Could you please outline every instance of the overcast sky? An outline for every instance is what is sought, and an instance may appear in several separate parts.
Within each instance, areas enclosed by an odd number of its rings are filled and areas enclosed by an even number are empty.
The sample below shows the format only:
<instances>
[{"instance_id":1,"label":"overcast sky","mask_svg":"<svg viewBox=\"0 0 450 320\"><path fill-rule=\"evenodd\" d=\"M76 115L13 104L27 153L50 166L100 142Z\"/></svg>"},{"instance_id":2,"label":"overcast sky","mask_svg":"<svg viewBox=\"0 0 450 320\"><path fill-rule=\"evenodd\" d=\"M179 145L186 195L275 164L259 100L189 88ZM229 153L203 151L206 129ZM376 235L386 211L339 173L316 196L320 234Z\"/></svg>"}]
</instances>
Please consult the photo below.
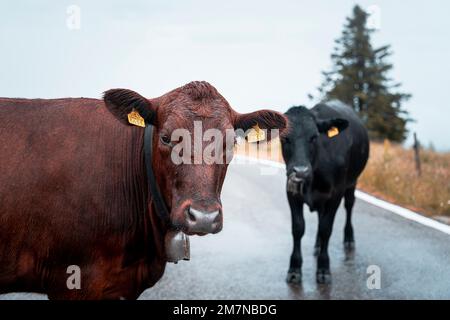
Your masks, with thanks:
<instances>
[{"instance_id":1,"label":"overcast sky","mask_svg":"<svg viewBox=\"0 0 450 320\"><path fill-rule=\"evenodd\" d=\"M321 82L321 71L330 68L330 55L336 38L340 36L344 22L356 3L366 9L374 5L379 9L379 30L373 38L375 45L391 44L394 52L391 62L395 65L391 76L403 84L402 89L414 95L404 106L417 121L409 126L427 146L431 140L439 150L450 150L450 131L449 90L450 62L449 20L450 2L445 0L415 1L352 1L348 0L284 1L237 0L219 1L67 1L29 1L0 2L0 96L53 98L73 96L100 97L102 92L113 87L130 88L148 97L154 97L193 80L206 80L215 86L237 111L244 112L262 108L272 108L283 112L293 105L303 104L312 107L306 95L313 92ZM80 29L74 29L66 9L71 5L77 5L81 12Z\"/></svg>"}]
</instances>

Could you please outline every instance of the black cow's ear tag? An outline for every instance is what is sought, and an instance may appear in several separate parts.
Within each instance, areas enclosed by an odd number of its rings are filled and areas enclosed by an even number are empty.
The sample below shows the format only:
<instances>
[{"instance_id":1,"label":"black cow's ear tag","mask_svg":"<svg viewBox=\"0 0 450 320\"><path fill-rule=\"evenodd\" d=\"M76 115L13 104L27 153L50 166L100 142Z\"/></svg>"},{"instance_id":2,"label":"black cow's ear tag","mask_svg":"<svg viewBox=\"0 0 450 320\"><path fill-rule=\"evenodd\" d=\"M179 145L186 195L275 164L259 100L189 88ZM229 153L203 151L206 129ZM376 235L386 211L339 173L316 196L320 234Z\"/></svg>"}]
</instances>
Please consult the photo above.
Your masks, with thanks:
<instances>
[{"instance_id":1,"label":"black cow's ear tag","mask_svg":"<svg viewBox=\"0 0 450 320\"><path fill-rule=\"evenodd\" d=\"M333 126L333 127L330 128L327 133L328 137L331 138L338 135L339 134L339 130L338 128Z\"/></svg>"},{"instance_id":2,"label":"black cow's ear tag","mask_svg":"<svg viewBox=\"0 0 450 320\"><path fill-rule=\"evenodd\" d=\"M145 127L145 122L141 115L134 109L129 113L128 114L128 122L133 125L141 127Z\"/></svg>"},{"instance_id":3,"label":"black cow's ear tag","mask_svg":"<svg viewBox=\"0 0 450 320\"><path fill-rule=\"evenodd\" d=\"M247 140L249 143L253 143L265 140L266 138L264 130L260 129L259 125L257 123L250 131L247 136Z\"/></svg>"}]
</instances>

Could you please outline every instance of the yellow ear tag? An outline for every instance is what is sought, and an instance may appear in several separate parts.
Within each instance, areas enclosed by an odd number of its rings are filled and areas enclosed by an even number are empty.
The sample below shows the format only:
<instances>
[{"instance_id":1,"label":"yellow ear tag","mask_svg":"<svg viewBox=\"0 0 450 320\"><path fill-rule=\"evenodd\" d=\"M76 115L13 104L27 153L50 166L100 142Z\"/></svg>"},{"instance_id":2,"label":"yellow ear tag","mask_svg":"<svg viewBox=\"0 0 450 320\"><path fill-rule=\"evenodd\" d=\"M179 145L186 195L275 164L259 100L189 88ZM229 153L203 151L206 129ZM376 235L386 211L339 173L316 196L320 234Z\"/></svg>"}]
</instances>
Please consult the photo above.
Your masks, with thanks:
<instances>
[{"instance_id":1,"label":"yellow ear tag","mask_svg":"<svg viewBox=\"0 0 450 320\"><path fill-rule=\"evenodd\" d=\"M141 127L145 127L145 122L144 120L138 112L134 109L128 115L128 122L133 125Z\"/></svg>"},{"instance_id":2,"label":"yellow ear tag","mask_svg":"<svg viewBox=\"0 0 450 320\"><path fill-rule=\"evenodd\" d=\"M339 131L337 127L331 127L328 131L327 133L329 138L331 138L338 135L339 133Z\"/></svg>"},{"instance_id":3,"label":"yellow ear tag","mask_svg":"<svg viewBox=\"0 0 450 320\"><path fill-rule=\"evenodd\" d=\"M266 139L265 132L265 131L259 128L258 124L256 124L250 131L247 136L247 140L249 143L253 143L265 140Z\"/></svg>"}]
</instances>

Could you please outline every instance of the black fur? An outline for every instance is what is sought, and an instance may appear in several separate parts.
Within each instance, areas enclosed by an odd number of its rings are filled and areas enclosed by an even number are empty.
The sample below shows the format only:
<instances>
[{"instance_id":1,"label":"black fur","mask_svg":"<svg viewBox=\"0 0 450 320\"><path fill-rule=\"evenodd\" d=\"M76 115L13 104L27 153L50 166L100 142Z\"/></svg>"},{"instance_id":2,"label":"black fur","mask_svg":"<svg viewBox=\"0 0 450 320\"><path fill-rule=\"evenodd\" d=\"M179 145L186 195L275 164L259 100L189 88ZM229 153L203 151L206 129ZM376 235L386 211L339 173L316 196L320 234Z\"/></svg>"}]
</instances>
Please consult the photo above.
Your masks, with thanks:
<instances>
[{"instance_id":1,"label":"black fur","mask_svg":"<svg viewBox=\"0 0 450 320\"><path fill-rule=\"evenodd\" d=\"M281 139L283 155L286 165L288 178L287 189L287 194L292 216L292 231L294 243L294 248L291 257L287 282L301 282L301 273L302 259L300 242L304 232L303 203L307 204L311 211L318 211L319 217L319 227L316 244L318 254L317 271L317 282L322 283L329 282L331 278L327 248L333 225L334 217L342 198L345 198L345 205L347 212L347 221L344 233L345 248L350 249L354 247L353 229L351 223L351 213L354 201L354 193L358 177L363 170L368 159L369 143L367 132L362 123L352 109L338 102L321 103L310 110L304 107L294 107L285 112L288 118L290 129L286 137ZM338 127L339 134L333 137L329 137L326 132L332 127Z\"/></svg>"}]
</instances>

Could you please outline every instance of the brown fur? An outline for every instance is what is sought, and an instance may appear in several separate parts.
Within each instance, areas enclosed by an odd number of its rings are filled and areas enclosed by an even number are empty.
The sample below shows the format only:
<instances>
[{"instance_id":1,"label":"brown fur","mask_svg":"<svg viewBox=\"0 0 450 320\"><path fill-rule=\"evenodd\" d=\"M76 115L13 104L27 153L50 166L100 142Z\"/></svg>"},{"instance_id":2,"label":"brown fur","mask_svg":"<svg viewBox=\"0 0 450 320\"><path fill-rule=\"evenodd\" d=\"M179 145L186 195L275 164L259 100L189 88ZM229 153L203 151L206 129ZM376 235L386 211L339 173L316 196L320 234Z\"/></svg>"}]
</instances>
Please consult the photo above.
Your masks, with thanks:
<instances>
[{"instance_id":1,"label":"brown fur","mask_svg":"<svg viewBox=\"0 0 450 320\"><path fill-rule=\"evenodd\" d=\"M143 290L155 284L163 274L166 262L163 238L168 228L184 228L184 211L189 204L206 211L221 207L220 192L228 165L174 165L170 160L170 148L161 144L159 138L162 133L170 133L176 128L193 129L193 120L202 120L204 130L211 128L227 129L238 125L249 126L256 121L251 117L258 117L257 122L267 127L274 126L285 128L285 118L277 113L265 111L251 115L237 115L215 88L205 82L194 82L154 99L146 99L134 92L117 89L107 91L103 100L81 98L53 99L16 99L0 98L0 292L26 291L47 293L50 299L102 299L137 298ZM134 107L148 120L156 125L153 144L154 151L153 166L160 189L171 212L171 226L163 225L155 213L149 197L143 152L143 129L126 124L126 114ZM69 290L66 286L68 265L78 265L81 269L81 290Z\"/></svg>"}]
</instances>

